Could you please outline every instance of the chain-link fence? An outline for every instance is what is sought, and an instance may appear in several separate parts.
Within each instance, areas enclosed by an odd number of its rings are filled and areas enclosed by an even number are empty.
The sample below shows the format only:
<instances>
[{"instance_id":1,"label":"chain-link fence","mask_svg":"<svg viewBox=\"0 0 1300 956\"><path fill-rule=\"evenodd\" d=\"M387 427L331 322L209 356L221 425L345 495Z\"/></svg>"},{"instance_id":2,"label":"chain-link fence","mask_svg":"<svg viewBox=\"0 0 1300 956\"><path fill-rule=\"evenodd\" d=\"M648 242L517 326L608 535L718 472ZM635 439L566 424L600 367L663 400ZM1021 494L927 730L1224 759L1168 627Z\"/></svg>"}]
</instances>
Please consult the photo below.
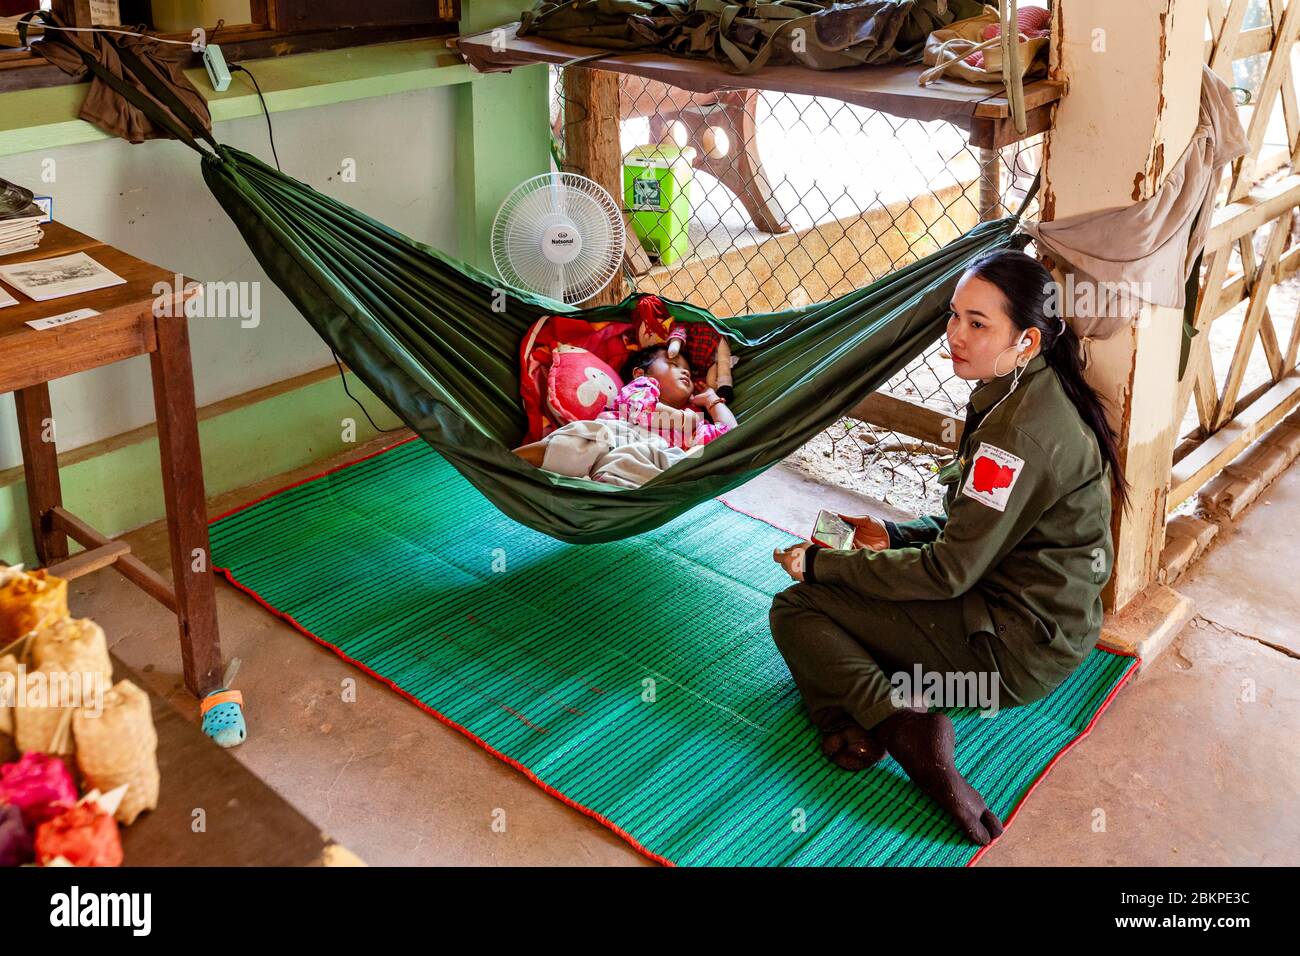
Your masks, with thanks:
<instances>
[{"instance_id":1,"label":"chain-link fence","mask_svg":"<svg viewBox=\"0 0 1300 956\"><path fill-rule=\"evenodd\" d=\"M630 287L692 302L724 315L764 312L820 301L861 287L941 247L983 221L1010 214L1017 208L1041 162L1041 134L999 149L972 148L963 129L946 122L909 119L823 97L741 89L697 94L636 75L619 75L619 146L624 158L622 202L629 220L626 272ZM789 462L817 479L849 487L913 512L934 511L942 496L933 470L951 451L900 432L898 422L844 419L806 444ZM938 354L937 343L890 380L882 391L942 415L962 414L971 389ZM552 121L559 169L586 172L565 160L566 128L586 121L585 107L566 96L563 70L552 67Z\"/></svg>"}]
</instances>

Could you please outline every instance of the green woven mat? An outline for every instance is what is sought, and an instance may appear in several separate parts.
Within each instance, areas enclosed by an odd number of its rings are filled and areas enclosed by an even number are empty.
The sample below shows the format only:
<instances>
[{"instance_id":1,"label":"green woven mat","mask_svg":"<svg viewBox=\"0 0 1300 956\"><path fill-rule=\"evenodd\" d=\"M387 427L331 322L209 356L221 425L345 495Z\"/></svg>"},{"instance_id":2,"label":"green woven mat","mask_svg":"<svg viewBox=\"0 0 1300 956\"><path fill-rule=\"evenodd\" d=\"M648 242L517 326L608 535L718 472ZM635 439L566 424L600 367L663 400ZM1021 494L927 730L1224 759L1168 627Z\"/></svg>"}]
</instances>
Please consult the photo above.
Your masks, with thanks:
<instances>
[{"instance_id":1,"label":"green woven mat","mask_svg":"<svg viewBox=\"0 0 1300 956\"><path fill-rule=\"evenodd\" d=\"M810 864L962 865L977 851L889 758L865 773L844 772L827 761L768 628L769 601L790 582L769 555L792 536L712 500L653 532L610 544L573 547L505 519L427 445L413 441L288 489L213 522L213 560L231 579L312 636L467 733L561 798L605 823L653 858L681 865ZM1043 701L986 719L974 711L950 711L957 728L959 768L1004 821L1056 754L1086 730L1135 660L1096 650L1064 685Z\"/></svg>"}]
</instances>

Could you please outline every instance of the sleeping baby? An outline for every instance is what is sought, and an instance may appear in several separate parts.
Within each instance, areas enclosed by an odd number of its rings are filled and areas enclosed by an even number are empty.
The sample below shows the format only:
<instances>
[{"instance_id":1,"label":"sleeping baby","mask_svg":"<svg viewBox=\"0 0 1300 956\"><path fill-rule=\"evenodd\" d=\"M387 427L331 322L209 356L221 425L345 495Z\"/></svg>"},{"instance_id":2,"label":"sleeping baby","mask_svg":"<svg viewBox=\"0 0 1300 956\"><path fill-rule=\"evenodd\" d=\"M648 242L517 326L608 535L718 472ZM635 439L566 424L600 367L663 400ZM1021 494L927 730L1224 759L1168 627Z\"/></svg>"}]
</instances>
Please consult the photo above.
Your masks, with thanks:
<instances>
[{"instance_id":1,"label":"sleeping baby","mask_svg":"<svg viewBox=\"0 0 1300 956\"><path fill-rule=\"evenodd\" d=\"M690 367L685 355L669 356L666 345L652 345L631 354L622 371L627 384L620 390L611 408L599 413L595 419L569 422L538 441L513 450L532 465L561 474L635 488L737 425L736 419L722 398L711 387L694 394Z\"/></svg>"}]
</instances>

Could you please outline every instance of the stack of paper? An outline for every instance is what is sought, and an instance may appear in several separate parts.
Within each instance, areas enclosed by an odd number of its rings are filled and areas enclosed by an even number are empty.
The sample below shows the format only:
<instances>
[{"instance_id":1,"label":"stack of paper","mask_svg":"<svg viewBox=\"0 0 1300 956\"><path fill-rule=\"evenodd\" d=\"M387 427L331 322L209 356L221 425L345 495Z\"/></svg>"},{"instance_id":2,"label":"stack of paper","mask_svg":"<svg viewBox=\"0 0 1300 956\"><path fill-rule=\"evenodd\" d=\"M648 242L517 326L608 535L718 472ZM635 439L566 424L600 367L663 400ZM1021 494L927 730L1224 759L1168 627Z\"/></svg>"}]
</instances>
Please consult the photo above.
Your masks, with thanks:
<instances>
[{"instance_id":1,"label":"stack of paper","mask_svg":"<svg viewBox=\"0 0 1300 956\"><path fill-rule=\"evenodd\" d=\"M0 178L0 257L37 248L43 234L39 224L44 217L44 211L34 203L32 192Z\"/></svg>"}]
</instances>

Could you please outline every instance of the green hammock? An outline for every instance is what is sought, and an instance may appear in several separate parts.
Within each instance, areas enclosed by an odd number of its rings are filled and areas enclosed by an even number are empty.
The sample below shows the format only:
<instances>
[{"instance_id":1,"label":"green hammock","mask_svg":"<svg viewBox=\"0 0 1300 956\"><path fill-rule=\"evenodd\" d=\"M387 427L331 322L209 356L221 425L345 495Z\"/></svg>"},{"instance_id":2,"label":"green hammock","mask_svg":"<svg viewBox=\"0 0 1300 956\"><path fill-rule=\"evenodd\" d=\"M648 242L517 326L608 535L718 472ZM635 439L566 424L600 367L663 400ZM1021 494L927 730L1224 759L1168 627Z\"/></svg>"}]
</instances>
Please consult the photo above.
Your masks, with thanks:
<instances>
[{"instance_id":1,"label":"green hammock","mask_svg":"<svg viewBox=\"0 0 1300 956\"><path fill-rule=\"evenodd\" d=\"M755 477L830 425L924 351L942 332L951 295L966 266L983 253L1006 247L1024 248L1030 237L1013 232L1038 180L1015 216L984 222L937 251L850 293L823 303L777 312L721 319L689 303L664 300L674 319L707 322L729 339L736 358L733 410L741 425L638 488L628 489L542 471L510 452L525 432L518 368L519 345L528 327L542 315L564 313L594 322L623 319L637 299L586 311L529 293L408 237L276 170L247 153L215 142L199 120L128 50L115 43L123 73L141 83L148 95L107 69L84 47L74 44L91 70L151 119L203 154L203 179L230 216L262 267L319 334L378 397L508 517L568 543L600 543L643 533ZM505 311L492 308L498 289L504 291Z\"/></svg>"}]
</instances>

